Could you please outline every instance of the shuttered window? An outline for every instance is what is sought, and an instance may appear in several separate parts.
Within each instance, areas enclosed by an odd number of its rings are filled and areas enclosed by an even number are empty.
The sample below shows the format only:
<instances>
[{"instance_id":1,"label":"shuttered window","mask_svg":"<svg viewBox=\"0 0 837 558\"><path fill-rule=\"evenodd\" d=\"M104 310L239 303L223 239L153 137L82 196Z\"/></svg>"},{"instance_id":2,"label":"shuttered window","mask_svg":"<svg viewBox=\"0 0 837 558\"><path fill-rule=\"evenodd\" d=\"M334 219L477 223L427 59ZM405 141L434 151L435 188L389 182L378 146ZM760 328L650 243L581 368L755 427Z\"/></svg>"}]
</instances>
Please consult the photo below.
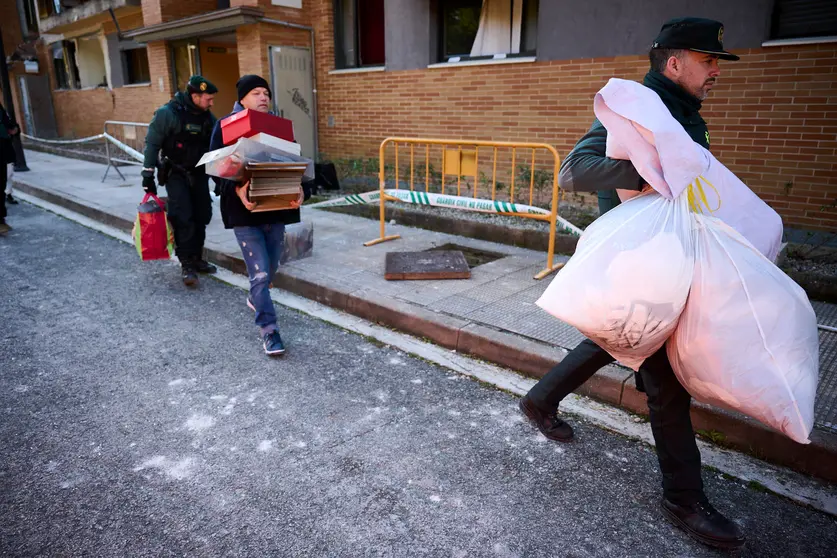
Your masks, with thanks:
<instances>
[{"instance_id":1,"label":"shuttered window","mask_svg":"<svg viewBox=\"0 0 837 558\"><path fill-rule=\"evenodd\" d=\"M837 36L837 0L775 0L772 22L771 39L786 39Z\"/></svg>"}]
</instances>

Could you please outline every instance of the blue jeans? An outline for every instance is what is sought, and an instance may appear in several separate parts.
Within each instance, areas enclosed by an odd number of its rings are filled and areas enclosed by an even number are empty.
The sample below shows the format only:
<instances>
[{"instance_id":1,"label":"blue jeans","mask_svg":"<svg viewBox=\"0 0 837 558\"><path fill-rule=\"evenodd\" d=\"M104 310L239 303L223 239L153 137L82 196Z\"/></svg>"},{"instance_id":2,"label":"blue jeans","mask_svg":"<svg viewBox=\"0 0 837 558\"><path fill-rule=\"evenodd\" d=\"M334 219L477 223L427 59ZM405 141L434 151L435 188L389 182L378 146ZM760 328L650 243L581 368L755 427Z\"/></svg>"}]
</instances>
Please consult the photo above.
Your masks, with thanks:
<instances>
[{"instance_id":1,"label":"blue jeans","mask_svg":"<svg viewBox=\"0 0 837 558\"><path fill-rule=\"evenodd\" d=\"M269 285L278 269L284 245L284 237L285 227L283 223L248 227L235 227L234 232L240 247L248 272L250 284L250 298L256 310L255 322L260 328L263 335L278 330L275 309L269 293Z\"/></svg>"}]
</instances>

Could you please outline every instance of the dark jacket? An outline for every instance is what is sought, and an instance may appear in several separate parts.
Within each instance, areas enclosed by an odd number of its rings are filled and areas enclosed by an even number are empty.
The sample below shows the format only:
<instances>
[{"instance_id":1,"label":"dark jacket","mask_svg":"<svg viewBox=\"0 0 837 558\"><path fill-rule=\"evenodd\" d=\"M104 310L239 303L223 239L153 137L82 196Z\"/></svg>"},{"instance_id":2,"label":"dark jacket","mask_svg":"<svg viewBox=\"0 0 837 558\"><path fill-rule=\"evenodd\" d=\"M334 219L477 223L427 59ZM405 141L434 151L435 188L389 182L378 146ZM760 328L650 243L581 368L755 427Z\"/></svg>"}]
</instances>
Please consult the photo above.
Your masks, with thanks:
<instances>
[{"instance_id":1,"label":"dark jacket","mask_svg":"<svg viewBox=\"0 0 837 558\"><path fill-rule=\"evenodd\" d=\"M641 190L646 181L639 175L630 160L615 160L605 156L607 132L603 125L596 119L590 129L578 142L561 164L559 176L559 183L562 188L569 191L592 192L599 191L600 205L600 209L609 209L619 204L615 189ZM693 140L708 149L709 145L709 136L707 126L700 114L701 102L662 74L652 70L644 77L643 84L656 92L674 117L684 128ZM599 190L604 185L611 186L613 190ZM612 207L607 207L609 201Z\"/></svg>"},{"instance_id":2,"label":"dark jacket","mask_svg":"<svg viewBox=\"0 0 837 558\"><path fill-rule=\"evenodd\" d=\"M0 103L0 164L3 164L2 172L6 173L5 166L16 161L16 157L11 137L11 130L16 127L4 107ZM0 194L4 195L1 191Z\"/></svg>"},{"instance_id":3,"label":"dark jacket","mask_svg":"<svg viewBox=\"0 0 837 558\"><path fill-rule=\"evenodd\" d=\"M300 210L296 209L253 213L245 208L234 189L242 184L235 181L213 177L221 196L220 205L223 222L226 228L257 226L282 223L288 225L300 222ZM231 115L244 110L240 103L236 103L233 112L217 122L213 130L210 143L210 151L224 147L221 129L221 122ZM308 184L303 183L304 199L310 199L311 191Z\"/></svg>"},{"instance_id":4,"label":"dark jacket","mask_svg":"<svg viewBox=\"0 0 837 558\"><path fill-rule=\"evenodd\" d=\"M191 99L191 96L183 92L178 92L171 101L157 110L149 125L145 142L143 168L157 168L159 151L164 147L166 140L181 133L181 119L178 114L178 110L185 110L196 116L205 116L204 120L210 134L216 123L216 119L211 113L207 113L195 106Z\"/></svg>"}]
</instances>

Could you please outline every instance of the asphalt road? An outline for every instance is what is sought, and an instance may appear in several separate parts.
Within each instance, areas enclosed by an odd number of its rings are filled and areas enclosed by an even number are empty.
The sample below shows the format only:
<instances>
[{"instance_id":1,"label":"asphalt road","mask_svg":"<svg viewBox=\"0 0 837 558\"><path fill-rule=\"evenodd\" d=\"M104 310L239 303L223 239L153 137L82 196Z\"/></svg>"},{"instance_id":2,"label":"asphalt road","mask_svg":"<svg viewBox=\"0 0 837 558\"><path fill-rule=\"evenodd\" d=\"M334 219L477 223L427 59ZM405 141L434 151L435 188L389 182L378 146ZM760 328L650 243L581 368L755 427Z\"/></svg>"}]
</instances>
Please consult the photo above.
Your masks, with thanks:
<instances>
[{"instance_id":1,"label":"asphalt road","mask_svg":"<svg viewBox=\"0 0 837 558\"><path fill-rule=\"evenodd\" d=\"M132 247L24 203L11 209L12 234L0 239L0 552L4 556L607 556L716 556L665 522L659 511L659 481L653 449L577 420L578 442L564 446L549 442L521 420L514 397L307 316L279 308L280 323L290 352L276 361L264 356L242 291L210 279L192 293L180 284L177 266L169 262L141 262ZM831 557L837 545L837 520L706 470L708 493L717 507L741 524L750 538L743 556Z\"/></svg>"}]
</instances>

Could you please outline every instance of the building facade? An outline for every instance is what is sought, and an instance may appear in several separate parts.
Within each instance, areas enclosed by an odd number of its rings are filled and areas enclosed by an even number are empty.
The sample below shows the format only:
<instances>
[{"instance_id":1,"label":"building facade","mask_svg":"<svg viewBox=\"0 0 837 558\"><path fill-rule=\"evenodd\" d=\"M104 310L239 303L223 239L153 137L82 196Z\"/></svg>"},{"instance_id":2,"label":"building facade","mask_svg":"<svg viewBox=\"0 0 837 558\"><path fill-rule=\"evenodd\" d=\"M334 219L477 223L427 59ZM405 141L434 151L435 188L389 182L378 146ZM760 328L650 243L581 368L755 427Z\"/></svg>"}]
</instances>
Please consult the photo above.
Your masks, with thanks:
<instances>
[{"instance_id":1,"label":"building facade","mask_svg":"<svg viewBox=\"0 0 837 558\"><path fill-rule=\"evenodd\" d=\"M30 117L36 132L74 138L101 133L104 120L146 121L194 73L201 73L220 87L215 113L222 116L233 108L235 79L246 72L268 76L276 93L277 109L294 121L296 134L306 153L329 158L373 158L381 141L389 135L548 142L565 154L592 123L592 96L611 77L640 80L648 68L647 51L663 20L682 15L708 17L725 22L724 46L742 57L742 61L722 63L722 76L702 111L709 124L713 153L782 215L787 226L799 230L837 231L837 3L829 0L702 0L605 0L598 2L548 0L2 0L4 14L17 6L19 15L2 20L7 56L27 40L21 30L35 21L37 73L26 74L23 61L13 63L14 76L28 75L39 93ZM25 98L15 105L22 123ZM5 29L17 20L17 36Z\"/></svg>"}]
</instances>

